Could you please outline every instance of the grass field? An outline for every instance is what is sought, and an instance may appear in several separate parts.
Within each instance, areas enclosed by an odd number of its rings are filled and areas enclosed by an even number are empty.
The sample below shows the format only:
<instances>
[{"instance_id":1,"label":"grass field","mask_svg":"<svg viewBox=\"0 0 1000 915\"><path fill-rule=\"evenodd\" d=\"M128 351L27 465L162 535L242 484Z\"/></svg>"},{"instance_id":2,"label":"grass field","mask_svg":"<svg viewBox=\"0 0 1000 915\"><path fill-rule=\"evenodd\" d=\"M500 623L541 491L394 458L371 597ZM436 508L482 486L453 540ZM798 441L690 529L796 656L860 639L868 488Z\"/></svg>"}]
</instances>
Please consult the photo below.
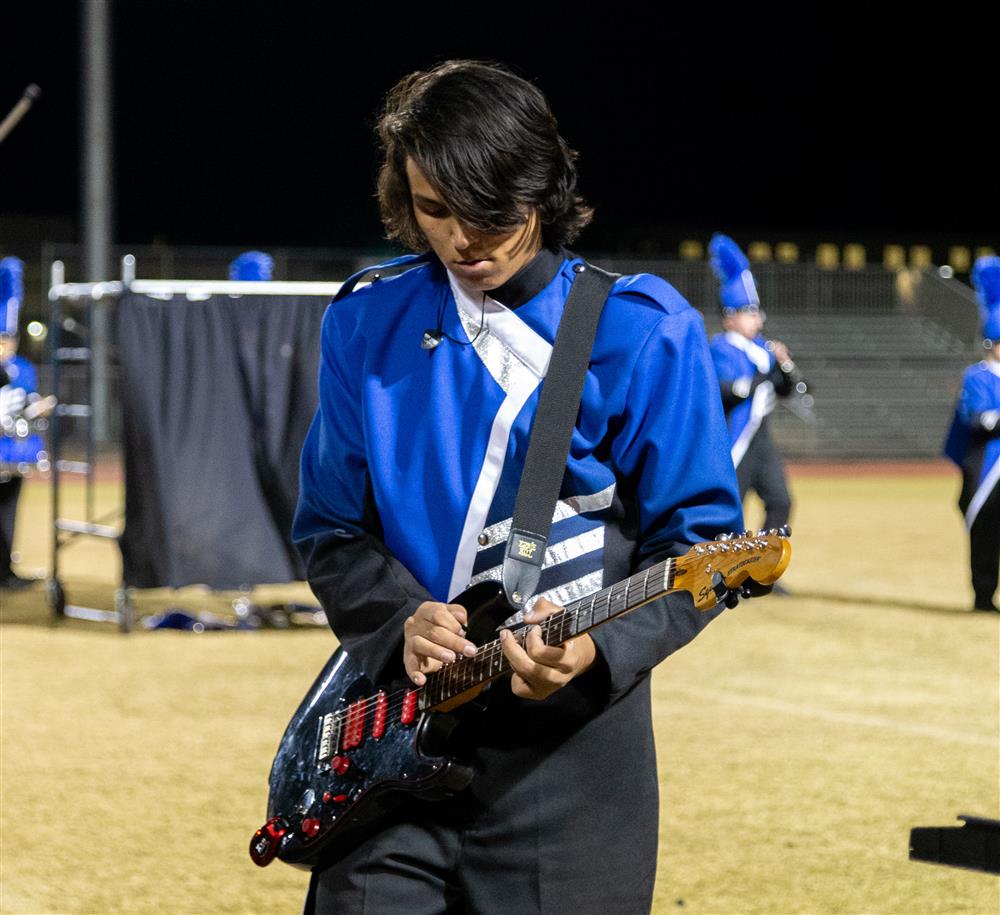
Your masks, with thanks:
<instances>
[{"instance_id":1,"label":"grass field","mask_svg":"<svg viewBox=\"0 0 1000 915\"><path fill-rule=\"evenodd\" d=\"M795 596L764 598L727 613L654 673L656 728L661 778L661 844L655 911L659 913L993 913L1000 910L1000 881L989 875L907 861L907 838L912 825L953 825L959 812L1000 818L998 755L998 619L970 612L964 532L954 503L957 482L949 476L839 475L795 478L794 557L785 581ZM298 913L306 875L279 863L260 871L246 853L250 833L263 821L269 763L286 719L335 643L327 631L119 634L113 627L72 621L51 628L42 589L2 595L0 647L2 667L0 911L7 913ZM66 552L64 579L70 601L110 607L119 565L111 544L83 541ZM44 482L27 485L19 523L21 568L45 570L48 554L48 494ZM139 593L140 613L172 605L225 609L225 600L188 590ZM264 596L303 598L302 586ZM104 484L101 501L114 499L114 484Z\"/></svg>"}]
</instances>

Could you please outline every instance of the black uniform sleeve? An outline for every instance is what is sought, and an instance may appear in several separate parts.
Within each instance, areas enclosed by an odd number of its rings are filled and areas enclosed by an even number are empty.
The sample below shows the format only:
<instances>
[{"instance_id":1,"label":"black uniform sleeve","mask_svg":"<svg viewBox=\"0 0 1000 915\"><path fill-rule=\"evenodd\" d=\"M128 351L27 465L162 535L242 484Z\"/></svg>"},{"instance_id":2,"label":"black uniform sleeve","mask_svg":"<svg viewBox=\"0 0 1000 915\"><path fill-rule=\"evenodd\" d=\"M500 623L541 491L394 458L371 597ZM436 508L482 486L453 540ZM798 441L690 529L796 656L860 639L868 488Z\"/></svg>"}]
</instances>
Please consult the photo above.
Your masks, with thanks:
<instances>
[{"instance_id":1,"label":"black uniform sleeve","mask_svg":"<svg viewBox=\"0 0 1000 915\"><path fill-rule=\"evenodd\" d=\"M970 435L973 443L981 443L993 438L1000 437L1000 417L997 410L989 410L973 414L970 418Z\"/></svg>"},{"instance_id":2,"label":"black uniform sleeve","mask_svg":"<svg viewBox=\"0 0 1000 915\"><path fill-rule=\"evenodd\" d=\"M722 401L724 409L727 413L734 407L745 400L751 395L754 389L754 385L752 380L750 387L746 389L741 383L746 379L737 379L733 380L720 380L719 384ZM735 384L736 390L733 389Z\"/></svg>"},{"instance_id":3,"label":"black uniform sleeve","mask_svg":"<svg viewBox=\"0 0 1000 915\"><path fill-rule=\"evenodd\" d=\"M794 386L791 372L785 372L777 362L766 376L766 380L770 380L774 386L775 392L779 397L785 397L792 393Z\"/></svg>"},{"instance_id":4,"label":"black uniform sleeve","mask_svg":"<svg viewBox=\"0 0 1000 915\"><path fill-rule=\"evenodd\" d=\"M765 382L769 381L773 384L776 394L783 397L789 395L793 389L793 383L790 374L783 372L779 366L775 364L769 372L765 373L757 371L751 376L749 386L746 385L746 379L720 380L719 385L724 410L728 413L735 406L753 396L758 387Z\"/></svg>"},{"instance_id":5,"label":"black uniform sleeve","mask_svg":"<svg viewBox=\"0 0 1000 915\"><path fill-rule=\"evenodd\" d=\"M623 499L635 507L638 534L636 571L640 571L669 556L683 555L692 543L713 539L718 533L742 530L743 519L723 412L715 386L716 377L700 319L692 311L664 317L639 352L628 397L627 420L616 436L612 450ZM676 592L594 630L592 636L599 654L595 676L604 675L609 702L625 694L657 663L692 640L722 608L707 612L697 611L688 592Z\"/></svg>"}]
</instances>

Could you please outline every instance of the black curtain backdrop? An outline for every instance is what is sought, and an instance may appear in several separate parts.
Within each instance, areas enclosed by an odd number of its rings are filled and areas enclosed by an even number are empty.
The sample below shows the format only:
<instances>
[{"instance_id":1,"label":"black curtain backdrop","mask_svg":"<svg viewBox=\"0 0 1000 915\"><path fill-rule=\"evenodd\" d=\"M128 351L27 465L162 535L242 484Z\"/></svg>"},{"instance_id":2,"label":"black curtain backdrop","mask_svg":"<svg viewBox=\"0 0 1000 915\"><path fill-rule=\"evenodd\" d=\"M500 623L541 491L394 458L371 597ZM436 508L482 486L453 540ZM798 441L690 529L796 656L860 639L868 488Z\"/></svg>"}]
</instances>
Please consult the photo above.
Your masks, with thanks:
<instances>
[{"instance_id":1,"label":"black curtain backdrop","mask_svg":"<svg viewBox=\"0 0 1000 915\"><path fill-rule=\"evenodd\" d=\"M321 320L328 298L308 296L213 296L197 302L178 295L168 300L127 293L118 310L125 467L126 518L121 541L125 584L141 588L202 584L219 589L303 579L304 569L290 541L291 521L297 497L299 452L317 404L316 385Z\"/></svg>"}]
</instances>

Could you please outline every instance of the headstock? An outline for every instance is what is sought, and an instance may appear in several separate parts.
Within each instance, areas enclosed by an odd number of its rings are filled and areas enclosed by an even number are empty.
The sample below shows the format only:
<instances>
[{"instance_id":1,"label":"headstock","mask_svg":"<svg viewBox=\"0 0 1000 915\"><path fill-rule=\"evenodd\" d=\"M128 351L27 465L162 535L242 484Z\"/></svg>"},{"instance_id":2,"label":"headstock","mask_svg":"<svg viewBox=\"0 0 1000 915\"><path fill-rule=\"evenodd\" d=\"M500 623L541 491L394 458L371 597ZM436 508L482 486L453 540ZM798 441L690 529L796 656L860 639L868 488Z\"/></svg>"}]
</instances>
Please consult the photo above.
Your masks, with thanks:
<instances>
[{"instance_id":1,"label":"headstock","mask_svg":"<svg viewBox=\"0 0 1000 915\"><path fill-rule=\"evenodd\" d=\"M749 578L762 585L772 585L783 574L791 558L790 531L787 527L757 532L746 531L740 534L721 534L715 541L697 544L675 562L673 587L691 592L697 609L708 610L716 606L723 590L735 590Z\"/></svg>"}]
</instances>

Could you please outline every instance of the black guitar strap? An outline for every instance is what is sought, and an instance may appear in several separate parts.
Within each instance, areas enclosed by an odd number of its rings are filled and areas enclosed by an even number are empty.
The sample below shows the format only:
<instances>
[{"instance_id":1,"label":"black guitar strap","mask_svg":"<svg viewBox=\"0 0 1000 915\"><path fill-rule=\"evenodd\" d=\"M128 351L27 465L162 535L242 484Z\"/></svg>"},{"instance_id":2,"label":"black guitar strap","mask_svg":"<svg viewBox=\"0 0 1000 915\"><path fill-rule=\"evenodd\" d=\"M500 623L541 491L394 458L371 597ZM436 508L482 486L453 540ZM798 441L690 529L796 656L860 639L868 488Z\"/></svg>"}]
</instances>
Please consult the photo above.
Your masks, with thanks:
<instances>
[{"instance_id":1,"label":"black guitar strap","mask_svg":"<svg viewBox=\"0 0 1000 915\"><path fill-rule=\"evenodd\" d=\"M554 513L565 471L567 458L598 324L604 304L617 277L591 265L581 263L573 266L576 274L564 307L533 423L525 464L515 503L511 530L503 564L502 581L507 600L519 611L536 592Z\"/></svg>"}]
</instances>

